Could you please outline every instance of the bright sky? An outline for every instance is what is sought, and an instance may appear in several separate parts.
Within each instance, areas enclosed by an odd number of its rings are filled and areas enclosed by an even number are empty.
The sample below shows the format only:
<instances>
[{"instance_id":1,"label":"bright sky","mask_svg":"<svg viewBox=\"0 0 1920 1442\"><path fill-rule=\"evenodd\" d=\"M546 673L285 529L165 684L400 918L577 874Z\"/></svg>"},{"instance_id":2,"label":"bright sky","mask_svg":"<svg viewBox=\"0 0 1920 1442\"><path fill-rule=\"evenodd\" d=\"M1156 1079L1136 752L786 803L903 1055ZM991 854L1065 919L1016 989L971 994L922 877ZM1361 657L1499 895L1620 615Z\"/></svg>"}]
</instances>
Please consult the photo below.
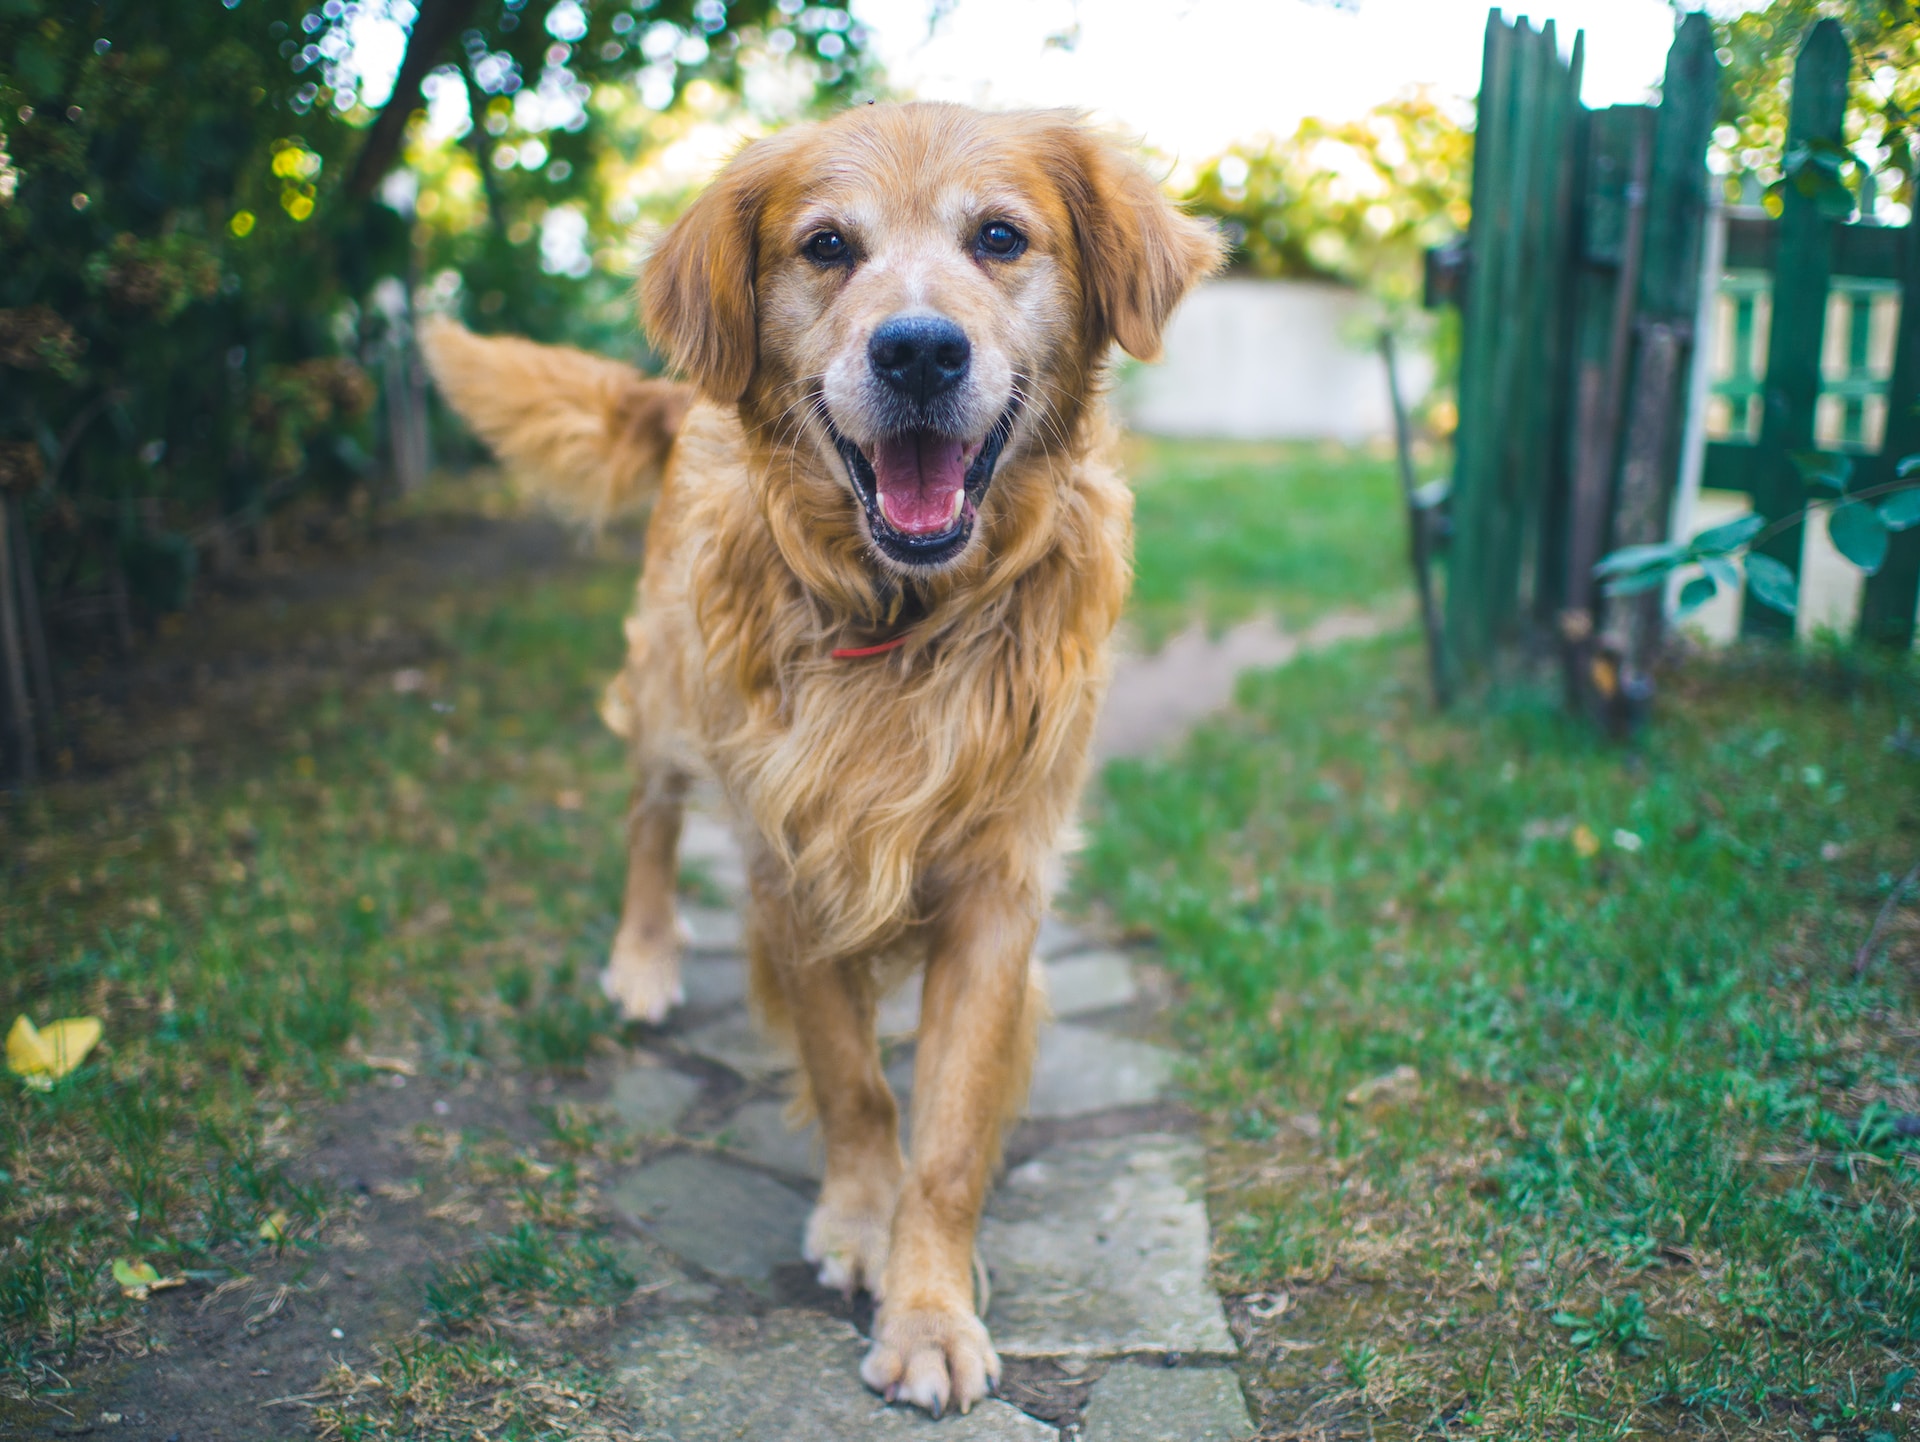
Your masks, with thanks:
<instances>
[{"instance_id":1,"label":"bright sky","mask_svg":"<svg viewBox=\"0 0 1920 1442\"><path fill-rule=\"evenodd\" d=\"M1136 133L1151 145L1188 164L1262 133L1285 134L1303 117L1350 118L1418 83L1462 99L1477 92L1487 0L1351 0L1347 8L1317 0L959 0L928 38L929 0L854 0L854 11L872 30L893 84L919 96L999 106L1023 104L1078 106ZM1584 100L1591 106L1642 101L1661 74L1676 20L1668 0L1543 0L1505 12L1556 19L1563 51L1579 28L1587 32ZM1744 0L1712 4L1716 12L1753 8Z\"/></svg>"}]
</instances>

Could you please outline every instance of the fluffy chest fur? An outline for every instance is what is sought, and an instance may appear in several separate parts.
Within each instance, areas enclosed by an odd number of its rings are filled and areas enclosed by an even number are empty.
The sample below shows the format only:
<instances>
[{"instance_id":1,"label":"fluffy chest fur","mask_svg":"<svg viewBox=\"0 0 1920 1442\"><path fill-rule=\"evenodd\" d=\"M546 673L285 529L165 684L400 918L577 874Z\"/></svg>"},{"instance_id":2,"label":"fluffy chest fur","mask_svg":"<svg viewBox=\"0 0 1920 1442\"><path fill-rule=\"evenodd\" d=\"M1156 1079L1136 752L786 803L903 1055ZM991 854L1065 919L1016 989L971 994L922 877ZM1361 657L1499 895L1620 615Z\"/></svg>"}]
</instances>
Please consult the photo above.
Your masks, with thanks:
<instances>
[{"instance_id":1,"label":"fluffy chest fur","mask_svg":"<svg viewBox=\"0 0 1920 1442\"><path fill-rule=\"evenodd\" d=\"M1023 486L1052 496L1047 544L995 547L990 518L984 573L908 594L881 585L824 595L805 580L818 557L791 554L766 506L784 480L752 453L735 414L704 404L687 417L656 513L622 687L647 744L697 756L765 847L805 918L808 944L825 954L878 947L923 917L929 896L968 876L1028 874L1051 855L1082 780L1089 737L1108 676L1110 639L1128 587L1131 497L1110 462L1104 425L1068 459L1036 460L1006 477L1008 512L1018 508ZM862 659L834 659L832 650L894 633L905 622L906 642L896 650Z\"/></svg>"}]
</instances>

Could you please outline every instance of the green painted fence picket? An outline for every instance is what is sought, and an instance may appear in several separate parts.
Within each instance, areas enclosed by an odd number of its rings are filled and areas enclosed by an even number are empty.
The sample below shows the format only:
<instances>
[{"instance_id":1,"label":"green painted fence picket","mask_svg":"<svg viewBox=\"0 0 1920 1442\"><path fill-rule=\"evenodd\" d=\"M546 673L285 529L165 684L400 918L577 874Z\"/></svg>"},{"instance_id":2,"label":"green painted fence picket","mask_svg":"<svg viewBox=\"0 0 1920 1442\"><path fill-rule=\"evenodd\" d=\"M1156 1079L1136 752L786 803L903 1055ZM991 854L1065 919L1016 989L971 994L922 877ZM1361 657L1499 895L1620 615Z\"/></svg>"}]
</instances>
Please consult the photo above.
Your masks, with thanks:
<instances>
[{"instance_id":1,"label":"green painted fence picket","mask_svg":"<svg viewBox=\"0 0 1920 1442\"><path fill-rule=\"evenodd\" d=\"M1806 506L1806 486L1794 456L1813 449L1831 266L1831 232L1835 227L1814 187L1789 180L1779 221L1760 434L1753 458L1753 497L1756 511L1771 521L1785 518ZM1814 27L1803 46L1795 70L1786 145L1789 166L1821 145L1841 145L1850 54L1839 23L1828 18ZM1750 593L1742 612L1742 630L1749 635L1792 636L1794 618L1755 601ZM1792 525L1756 547L1798 574L1804 540L1803 527Z\"/></svg>"}]
</instances>

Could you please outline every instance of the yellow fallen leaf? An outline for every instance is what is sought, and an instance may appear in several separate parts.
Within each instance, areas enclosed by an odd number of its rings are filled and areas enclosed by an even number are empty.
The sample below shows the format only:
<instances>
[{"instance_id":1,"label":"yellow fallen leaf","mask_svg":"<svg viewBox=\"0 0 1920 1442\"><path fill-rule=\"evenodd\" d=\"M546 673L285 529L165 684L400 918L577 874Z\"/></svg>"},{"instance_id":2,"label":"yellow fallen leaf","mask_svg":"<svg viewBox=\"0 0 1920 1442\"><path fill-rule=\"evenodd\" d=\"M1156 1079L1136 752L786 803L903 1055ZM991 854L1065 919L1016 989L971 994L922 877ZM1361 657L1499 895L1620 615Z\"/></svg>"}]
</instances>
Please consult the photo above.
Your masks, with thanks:
<instances>
[{"instance_id":1,"label":"yellow fallen leaf","mask_svg":"<svg viewBox=\"0 0 1920 1442\"><path fill-rule=\"evenodd\" d=\"M145 1300L150 1293L184 1285L186 1281L184 1274L164 1277L148 1262L130 1262L124 1259L115 1259L112 1264L112 1275L124 1295L135 1300Z\"/></svg>"},{"instance_id":2,"label":"yellow fallen leaf","mask_svg":"<svg viewBox=\"0 0 1920 1442\"><path fill-rule=\"evenodd\" d=\"M1571 840L1575 850L1582 858L1589 858L1596 854L1600 848L1598 837L1587 825L1581 824L1575 828L1571 834Z\"/></svg>"},{"instance_id":3,"label":"yellow fallen leaf","mask_svg":"<svg viewBox=\"0 0 1920 1442\"><path fill-rule=\"evenodd\" d=\"M131 1263L124 1259L117 1259L111 1264L115 1281L124 1289L149 1286L160 1279L160 1274L149 1262Z\"/></svg>"},{"instance_id":4,"label":"yellow fallen leaf","mask_svg":"<svg viewBox=\"0 0 1920 1442\"><path fill-rule=\"evenodd\" d=\"M287 1240L291 1220L285 1211L274 1211L261 1225L258 1231L259 1238L269 1242L278 1243Z\"/></svg>"},{"instance_id":5,"label":"yellow fallen leaf","mask_svg":"<svg viewBox=\"0 0 1920 1442\"><path fill-rule=\"evenodd\" d=\"M47 1090L54 1081L73 1071L100 1040L102 1030L100 1021L93 1017L67 1018L53 1022L43 1029L38 1028L23 1014L17 1018L7 1037L7 1060L9 1069L38 1089Z\"/></svg>"}]
</instances>

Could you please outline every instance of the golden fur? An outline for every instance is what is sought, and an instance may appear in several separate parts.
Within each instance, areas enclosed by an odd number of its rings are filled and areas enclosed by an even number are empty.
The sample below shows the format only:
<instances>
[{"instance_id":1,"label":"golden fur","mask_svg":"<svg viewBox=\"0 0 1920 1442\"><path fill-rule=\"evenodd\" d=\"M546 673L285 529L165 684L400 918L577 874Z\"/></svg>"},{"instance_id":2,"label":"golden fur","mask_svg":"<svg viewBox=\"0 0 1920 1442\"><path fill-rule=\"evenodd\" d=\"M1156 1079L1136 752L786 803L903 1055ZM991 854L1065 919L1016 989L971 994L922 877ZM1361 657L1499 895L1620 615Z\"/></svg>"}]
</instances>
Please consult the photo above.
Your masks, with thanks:
<instances>
[{"instance_id":1,"label":"golden fur","mask_svg":"<svg viewBox=\"0 0 1920 1442\"><path fill-rule=\"evenodd\" d=\"M646 329L700 396L578 353L436 328L427 345L441 389L506 461L545 482L573 512L597 517L646 488L667 451L624 668L608 689L606 718L630 744L636 769L626 905L605 984L632 1016L658 1021L679 998L672 890L681 801L693 776L716 777L749 853L752 989L763 1017L793 1038L826 1144L826 1178L805 1241L825 1283L870 1288L881 1303L863 1376L878 1389L937 1411L983 1396L999 1366L972 1306L972 1240L1002 1126L1022 1106L1043 1002L1029 960L1051 862L1079 790L1130 568L1130 496L1115 468L1101 393L1112 343L1150 359L1174 304L1219 259L1216 239L1170 206L1139 166L1063 112L987 115L951 105L867 107L748 146L688 209L651 256L642 288ZM955 405L1010 417L1012 430L963 549L936 565L908 565L879 544L826 429L830 420L866 453L878 426L866 345L877 324L906 311L948 317L971 337L973 362ZM874 1037L875 999L903 965L925 966L909 1168ZM967 248L989 218L1017 225L1027 249L1004 262ZM858 262L823 267L805 249L824 226L850 237ZM830 652L905 635L897 650L857 660Z\"/></svg>"}]
</instances>

